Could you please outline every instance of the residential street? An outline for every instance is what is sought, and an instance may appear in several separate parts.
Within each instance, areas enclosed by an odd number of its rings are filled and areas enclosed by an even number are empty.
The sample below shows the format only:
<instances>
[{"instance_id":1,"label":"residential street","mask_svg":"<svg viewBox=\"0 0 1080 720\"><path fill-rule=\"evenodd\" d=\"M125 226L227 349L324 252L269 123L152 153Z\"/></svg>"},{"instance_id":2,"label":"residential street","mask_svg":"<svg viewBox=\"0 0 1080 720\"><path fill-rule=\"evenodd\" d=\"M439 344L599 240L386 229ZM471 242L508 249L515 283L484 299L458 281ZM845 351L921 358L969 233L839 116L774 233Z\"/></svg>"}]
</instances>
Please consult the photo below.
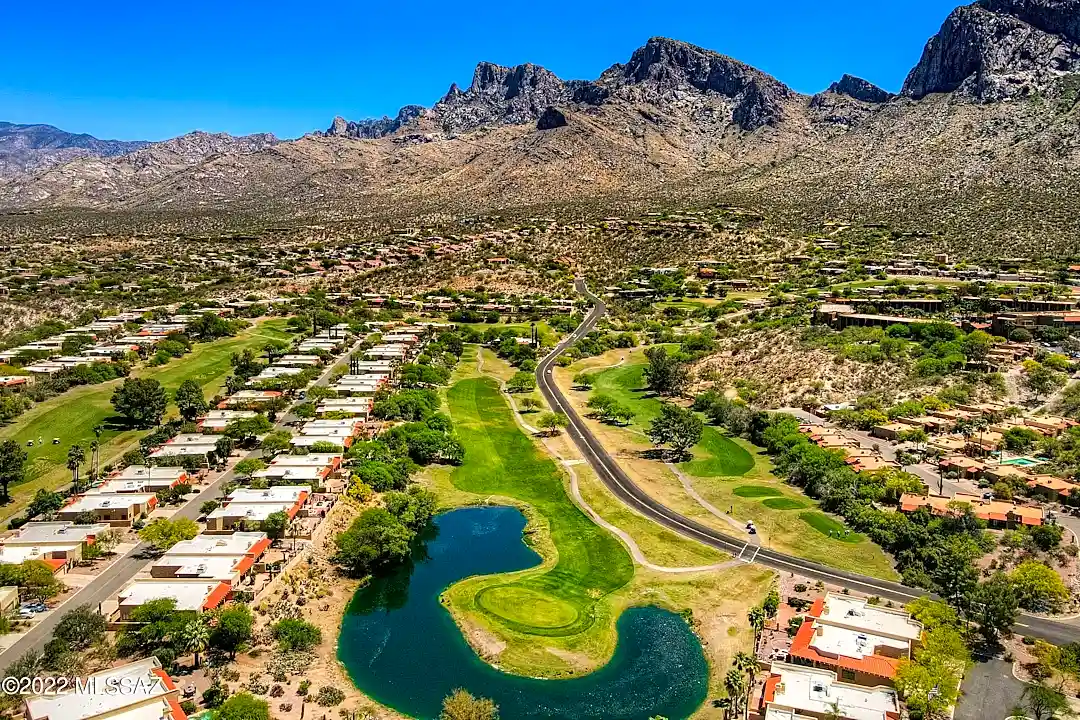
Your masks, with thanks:
<instances>
[{"instance_id":1,"label":"residential street","mask_svg":"<svg viewBox=\"0 0 1080 720\"><path fill-rule=\"evenodd\" d=\"M83 588L66 599L61 605L39 622L9 648L0 653L0 668L7 668L19 657L30 650L40 650L51 637L53 630L68 609L85 604L98 607L107 600L113 599L145 566L150 558L144 555L151 547L145 543L141 543L118 559L100 575ZM196 520L199 516L199 509L204 502L218 498L221 486L235 478L232 468L239 460L261 457L261 450L255 449L235 459L230 469L179 508L172 517ZM359 340L327 366L326 371L308 386L326 385L336 366L343 358L347 358L359 345ZM290 420L290 409L301 401L296 400L281 415L274 429L285 429L286 421Z\"/></svg>"}]
</instances>

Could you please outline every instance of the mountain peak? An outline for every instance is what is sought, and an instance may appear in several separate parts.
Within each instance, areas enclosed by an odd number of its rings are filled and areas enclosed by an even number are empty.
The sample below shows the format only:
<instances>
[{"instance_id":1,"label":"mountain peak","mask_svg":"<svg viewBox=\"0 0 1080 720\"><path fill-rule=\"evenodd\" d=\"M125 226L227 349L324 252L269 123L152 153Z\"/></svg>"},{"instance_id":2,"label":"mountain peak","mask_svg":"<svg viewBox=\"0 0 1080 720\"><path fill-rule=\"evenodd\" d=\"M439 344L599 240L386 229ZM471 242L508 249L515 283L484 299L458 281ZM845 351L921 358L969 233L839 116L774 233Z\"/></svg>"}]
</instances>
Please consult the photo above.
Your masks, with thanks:
<instances>
[{"instance_id":1,"label":"mountain peak","mask_svg":"<svg viewBox=\"0 0 1080 720\"><path fill-rule=\"evenodd\" d=\"M1080 0L979 0L973 4L957 8L948 16L937 35L930 39L919 62L909 75L902 94L917 99L933 93L958 92L961 96L980 101L991 101L1043 92L1055 92L1062 74L1080 72Z\"/></svg>"},{"instance_id":2,"label":"mountain peak","mask_svg":"<svg viewBox=\"0 0 1080 720\"><path fill-rule=\"evenodd\" d=\"M870 82L849 74L844 74L840 80L830 85L827 92L848 96L860 101L875 104L879 104L887 102L895 96Z\"/></svg>"}]
</instances>

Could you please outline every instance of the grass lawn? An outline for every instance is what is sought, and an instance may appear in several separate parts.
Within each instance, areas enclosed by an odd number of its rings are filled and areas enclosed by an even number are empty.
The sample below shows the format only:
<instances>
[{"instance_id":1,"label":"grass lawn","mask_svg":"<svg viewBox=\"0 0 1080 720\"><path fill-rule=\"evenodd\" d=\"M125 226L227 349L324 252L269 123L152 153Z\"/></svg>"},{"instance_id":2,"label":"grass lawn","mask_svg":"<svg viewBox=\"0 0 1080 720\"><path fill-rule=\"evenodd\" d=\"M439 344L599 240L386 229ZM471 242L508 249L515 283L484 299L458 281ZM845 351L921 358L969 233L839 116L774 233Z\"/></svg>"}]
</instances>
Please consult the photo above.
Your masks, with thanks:
<instances>
[{"instance_id":1,"label":"grass lawn","mask_svg":"<svg viewBox=\"0 0 1080 720\"><path fill-rule=\"evenodd\" d=\"M532 440L519 430L494 378L474 377L459 380L446 393L450 413L466 453L465 462L450 474L450 482L457 488L473 494L508 498L528 506L531 530L541 525L554 548L538 548L547 560L541 567L513 574L468 579L447 590L445 596L455 611L462 612L511 641L503 658L512 664L548 673L566 664L544 660L548 643L570 653L596 654L597 649L613 647L613 613L607 598L632 580L634 570L630 556L618 540L591 522L566 494L562 474L552 460L542 454Z\"/></svg>"},{"instance_id":2,"label":"grass lawn","mask_svg":"<svg viewBox=\"0 0 1080 720\"><path fill-rule=\"evenodd\" d=\"M12 438L24 446L31 440L43 439L45 444L28 448L26 481L11 487L13 501L0 509L0 520L5 520L23 509L38 488L56 489L64 485L71 477L65 466L68 449L73 444L82 443L86 446L94 437L93 428L101 423L106 428L100 437L102 466L113 462L134 445L144 432L127 429L118 423L110 401L112 393L122 379L96 385L78 387L37 405L0 431L0 440ZM157 379L170 394L186 379L193 379L201 384L206 395L210 398L220 390L231 369L229 360L230 354L248 348L258 348L269 339L288 339L283 318L263 322L232 337L209 343L197 343L190 353L163 366L137 369L132 375ZM60 438L60 444L52 444L52 438Z\"/></svg>"},{"instance_id":3,"label":"grass lawn","mask_svg":"<svg viewBox=\"0 0 1080 720\"><path fill-rule=\"evenodd\" d=\"M897 576L887 555L878 547L860 535L849 533L845 538L842 523L815 509L818 503L774 476L768 455L744 439L731 437L719 429L707 425L698 445L692 449L693 459L678 465L679 469L692 480L694 487L708 502L742 522L752 519L765 546L836 567L891 579ZM641 466L640 475L649 492L678 511L700 520L691 507L675 495L674 482L662 476L671 472L657 461L640 459L640 453L651 445L643 433L652 419L658 415L661 401L645 391L643 352L616 351L559 370L555 378L568 390L568 379L584 369L597 370L593 392L607 393L636 412L634 420L626 429L591 423L594 430L609 449L615 449L624 466ZM589 393L570 391L580 410ZM722 531L731 533L730 526L715 526ZM836 527L823 529L822 519ZM624 356L625 362L615 365Z\"/></svg>"}]
</instances>

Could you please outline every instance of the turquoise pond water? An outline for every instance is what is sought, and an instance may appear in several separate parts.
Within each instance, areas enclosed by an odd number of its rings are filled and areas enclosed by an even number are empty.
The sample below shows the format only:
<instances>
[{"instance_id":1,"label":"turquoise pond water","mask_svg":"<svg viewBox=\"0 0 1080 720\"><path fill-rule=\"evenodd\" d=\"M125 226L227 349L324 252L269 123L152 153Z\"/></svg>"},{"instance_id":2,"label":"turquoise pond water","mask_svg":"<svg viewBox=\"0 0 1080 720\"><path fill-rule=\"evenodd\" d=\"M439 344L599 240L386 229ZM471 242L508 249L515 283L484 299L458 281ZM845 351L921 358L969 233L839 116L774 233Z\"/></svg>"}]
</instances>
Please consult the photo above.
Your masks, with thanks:
<instances>
[{"instance_id":1,"label":"turquoise pond water","mask_svg":"<svg viewBox=\"0 0 1080 720\"><path fill-rule=\"evenodd\" d=\"M502 720L539 719L594 720L645 720L654 715L685 719L705 701L708 683L708 667L699 641L679 615L654 607L633 608L623 613L617 622L618 643L610 663L592 673L566 680L540 680L504 673L479 660L437 598L444 588L465 577L518 570L538 565L540 557L523 543L522 532L527 521L518 510L506 507L484 507L454 510L435 517L433 535L414 554L414 563L357 591L343 619L338 654L358 688L376 700L403 713L426 720L438 716L443 698L458 687L496 701Z\"/></svg>"}]
</instances>

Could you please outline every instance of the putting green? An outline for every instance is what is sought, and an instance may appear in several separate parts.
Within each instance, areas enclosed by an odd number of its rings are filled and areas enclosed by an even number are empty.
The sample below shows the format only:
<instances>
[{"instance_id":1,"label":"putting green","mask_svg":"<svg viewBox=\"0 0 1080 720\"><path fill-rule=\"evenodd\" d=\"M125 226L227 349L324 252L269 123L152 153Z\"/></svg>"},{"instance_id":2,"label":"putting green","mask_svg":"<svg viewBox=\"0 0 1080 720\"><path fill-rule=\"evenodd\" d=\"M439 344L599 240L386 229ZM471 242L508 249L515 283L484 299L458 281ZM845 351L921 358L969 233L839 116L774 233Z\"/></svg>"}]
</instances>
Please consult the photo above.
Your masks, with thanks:
<instances>
[{"instance_id":1,"label":"putting green","mask_svg":"<svg viewBox=\"0 0 1080 720\"><path fill-rule=\"evenodd\" d=\"M860 534L848 531L846 526L821 512L815 511L808 511L800 514L800 518L817 531L839 541L853 544L861 542L864 538Z\"/></svg>"},{"instance_id":2,"label":"putting green","mask_svg":"<svg viewBox=\"0 0 1080 720\"><path fill-rule=\"evenodd\" d=\"M528 587L509 585L502 585L482 589L476 596L476 603L490 613L497 616L508 625L525 633L551 633L566 634L578 623L579 614L574 605Z\"/></svg>"},{"instance_id":3,"label":"putting green","mask_svg":"<svg viewBox=\"0 0 1080 720\"><path fill-rule=\"evenodd\" d=\"M779 510L786 510L801 509L809 507L809 503L796 499L784 497L772 497L762 501L763 505L769 508Z\"/></svg>"},{"instance_id":4,"label":"putting green","mask_svg":"<svg viewBox=\"0 0 1080 720\"><path fill-rule=\"evenodd\" d=\"M750 498L771 498L782 497L782 492L775 488L758 485L743 485L733 489L733 494L739 497Z\"/></svg>"},{"instance_id":5,"label":"putting green","mask_svg":"<svg viewBox=\"0 0 1080 720\"><path fill-rule=\"evenodd\" d=\"M465 448L465 461L450 474L450 481L458 489L495 498L509 498L529 506L533 523L548 526L554 547L543 553L548 561L536 569L514 574L469 578L449 588L444 595L455 610L484 618L499 634L528 644L530 638L561 639L569 646L600 645L590 636L614 632L612 612L606 597L628 584L634 573L631 557L618 540L595 524L567 497L560 469L518 428L494 378L474 377L458 380L445 394L458 437Z\"/></svg>"}]
</instances>

